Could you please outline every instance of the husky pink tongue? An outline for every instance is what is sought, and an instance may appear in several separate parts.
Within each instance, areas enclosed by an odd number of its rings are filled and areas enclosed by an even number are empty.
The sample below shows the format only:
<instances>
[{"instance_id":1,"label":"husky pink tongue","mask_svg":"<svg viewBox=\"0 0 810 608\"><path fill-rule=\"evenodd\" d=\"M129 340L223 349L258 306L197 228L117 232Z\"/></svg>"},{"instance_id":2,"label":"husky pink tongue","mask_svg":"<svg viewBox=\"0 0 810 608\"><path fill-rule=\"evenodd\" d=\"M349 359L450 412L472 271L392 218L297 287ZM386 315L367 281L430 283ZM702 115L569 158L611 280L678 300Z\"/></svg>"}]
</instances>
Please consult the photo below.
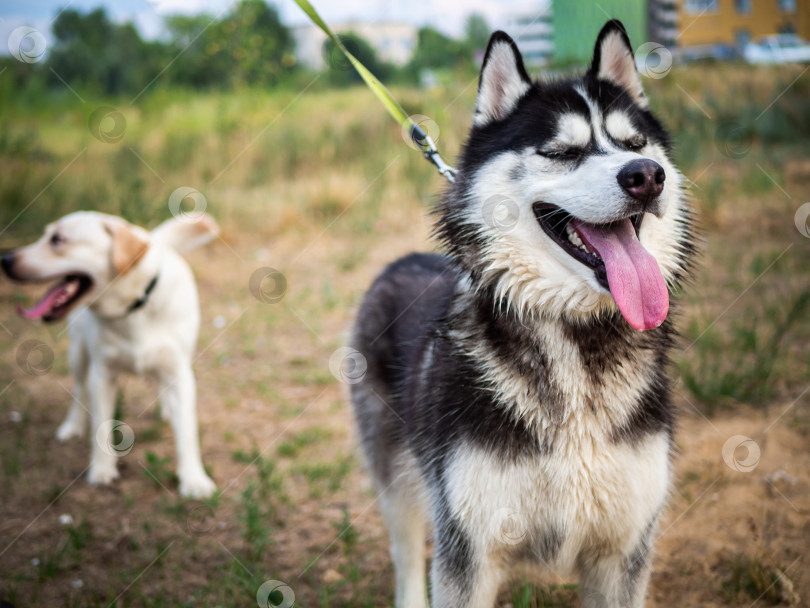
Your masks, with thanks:
<instances>
[{"instance_id":1,"label":"husky pink tongue","mask_svg":"<svg viewBox=\"0 0 810 608\"><path fill-rule=\"evenodd\" d=\"M631 326L639 331L659 327L668 314L669 300L667 288L656 261L643 247L638 240L631 219L626 219L606 225L587 224L574 219L573 227L590 251L597 251L605 264L610 291L621 313Z\"/></svg>"}]
</instances>

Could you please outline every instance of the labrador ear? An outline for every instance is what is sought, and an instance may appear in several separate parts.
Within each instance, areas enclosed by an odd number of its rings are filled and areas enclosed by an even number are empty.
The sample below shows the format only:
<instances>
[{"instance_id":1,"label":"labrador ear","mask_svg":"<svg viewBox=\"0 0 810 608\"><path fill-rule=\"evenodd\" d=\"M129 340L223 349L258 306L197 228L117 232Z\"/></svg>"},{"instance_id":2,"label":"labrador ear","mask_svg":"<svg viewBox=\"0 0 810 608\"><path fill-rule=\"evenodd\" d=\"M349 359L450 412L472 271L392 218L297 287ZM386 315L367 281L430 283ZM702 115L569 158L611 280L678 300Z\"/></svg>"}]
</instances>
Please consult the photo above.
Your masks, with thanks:
<instances>
[{"instance_id":1,"label":"labrador ear","mask_svg":"<svg viewBox=\"0 0 810 608\"><path fill-rule=\"evenodd\" d=\"M149 244L147 233L141 234L138 229L124 220L104 220L104 228L112 236L112 263L116 273L123 276L136 265L148 250Z\"/></svg>"},{"instance_id":2,"label":"labrador ear","mask_svg":"<svg viewBox=\"0 0 810 608\"><path fill-rule=\"evenodd\" d=\"M646 107L648 103L636 66L634 54L626 31L622 23L616 19L607 22L598 35L594 50L594 54L590 71L596 78L610 82L624 89L634 100L639 106Z\"/></svg>"},{"instance_id":3,"label":"labrador ear","mask_svg":"<svg viewBox=\"0 0 810 608\"><path fill-rule=\"evenodd\" d=\"M505 32L497 31L491 36L485 55L480 75L474 123L479 127L493 121L504 119L516 106L532 85L523 63L522 57L514 41Z\"/></svg>"},{"instance_id":4,"label":"labrador ear","mask_svg":"<svg viewBox=\"0 0 810 608\"><path fill-rule=\"evenodd\" d=\"M220 233L220 229L215 220L206 213L194 216L184 216L180 218L170 218L151 231L150 238L153 243L163 245L175 250L181 254L206 244L215 238Z\"/></svg>"}]
</instances>

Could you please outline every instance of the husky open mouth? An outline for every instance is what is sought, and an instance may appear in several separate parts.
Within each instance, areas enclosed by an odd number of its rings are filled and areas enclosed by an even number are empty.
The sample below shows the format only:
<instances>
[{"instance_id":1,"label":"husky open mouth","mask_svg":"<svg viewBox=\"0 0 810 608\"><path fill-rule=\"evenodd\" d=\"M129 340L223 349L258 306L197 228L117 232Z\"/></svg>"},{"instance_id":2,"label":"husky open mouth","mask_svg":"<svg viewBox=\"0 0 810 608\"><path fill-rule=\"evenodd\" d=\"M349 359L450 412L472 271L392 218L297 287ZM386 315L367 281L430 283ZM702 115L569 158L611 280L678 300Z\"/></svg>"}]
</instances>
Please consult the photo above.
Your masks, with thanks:
<instances>
[{"instance_id":1,"label":"husky open mouth","mask_svg":"<svg viewBox=\"0 0 810 608\"><path fill-rule=\"evenodd\" d=\"M47 322L56 321L65 316L73 306L93 285L92 279L86 275L78 274L70 274L61 279L59 283L50 289L35 305L27 310L20 305L16 306L18 313L29 319L41 319Z\"/></svg>"},{"instance_id":2,"label":"husky open mouth","mask_svg":"<svg viewBox=\"0 0 810 608\"><path fill-rule=\"evenodd\" d=\"M665 320L669 307L669 296L665 281L655 259L639 242L638 235L643 217L641 213L606 224L592 224L581 221L555 205L539 202L533 205L535 216L543 231L567 253L573 258L592 269L599 284L610 291L621 313L633 328L643 330L657 327Z\"/></svg>"}]
</instances>

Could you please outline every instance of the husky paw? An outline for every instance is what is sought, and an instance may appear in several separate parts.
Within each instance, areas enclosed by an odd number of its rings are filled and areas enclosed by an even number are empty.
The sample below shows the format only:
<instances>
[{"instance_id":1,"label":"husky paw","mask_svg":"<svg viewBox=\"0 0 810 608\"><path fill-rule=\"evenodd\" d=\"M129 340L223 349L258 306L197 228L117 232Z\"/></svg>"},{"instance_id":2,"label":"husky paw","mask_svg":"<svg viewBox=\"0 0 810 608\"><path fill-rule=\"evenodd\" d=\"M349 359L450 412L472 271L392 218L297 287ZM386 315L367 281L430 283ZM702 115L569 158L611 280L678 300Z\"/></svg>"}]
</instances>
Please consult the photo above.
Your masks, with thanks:
<instances>
[{"instance_id":1,"label":"husky paw","mask_svg":"<svg viewBox=\"0 0 810 608\"><path fill-rule=\"evenodd\" d=\"M111 466L91 465L87 478L88 483L92 485L106 485L121 477L114 463Z\"/></svg>"},{"instance_id":2,"label":"husky paw","mask_svg":"<svg viewBox=\"0 0 810 608\"><path fill-rule=\"evenodd\" d=\"M61 424L56 433L56 439L61 442L67 441L73 438L80 438L84 436L84 427L71 421L66 421Z\"/></svg>"},{"instance_id":3,"label":"husky paw","mask_svg":"<svg viewBox=\"0 0 810 608\"><path fill-rule=\"evenodd\" d=\"M217 488L214 482L204 472L192 477L186 476L181 478L179 489L180 495L186 498L207 498L214 494Z\"/></svg>"}]
</instances>

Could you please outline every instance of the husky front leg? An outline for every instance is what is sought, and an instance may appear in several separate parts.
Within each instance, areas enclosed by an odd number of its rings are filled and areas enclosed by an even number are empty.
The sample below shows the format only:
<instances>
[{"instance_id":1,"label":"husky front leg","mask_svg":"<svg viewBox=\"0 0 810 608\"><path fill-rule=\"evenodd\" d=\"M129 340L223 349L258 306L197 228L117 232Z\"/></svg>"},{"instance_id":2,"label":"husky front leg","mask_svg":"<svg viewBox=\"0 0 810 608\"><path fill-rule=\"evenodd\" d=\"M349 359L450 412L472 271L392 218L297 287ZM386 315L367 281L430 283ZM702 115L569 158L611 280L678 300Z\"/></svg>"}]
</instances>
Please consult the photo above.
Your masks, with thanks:
<instances>
[{"instance_id":1,"label":"husky front leg","mask_svg":"<svg viewBox=\"0 0 810 608\"><path fill-rule=\"evenodd\" d=\"M470 537L462 528L455 518L443 517L436 527L435 536L435 549L431 572L432 604L434 608L493 608L504 574L500 565L484 553L475 550Z\"/></svg>"},{"instance_id":2,"label":"husky front leg","mask_svg":"<svg viewBox=\"0 0 810 608\"><path fill-rule=\"evenodd\" d=\"M645 603L645 597L651 569L650 551L651 533L646 530L637 545L629 555L613 554L592 559L581 559L579 565L581 594L583 608L642 608Z\"/></svg>"},{"instance_id":3,"label":"husky front leg","mask_svg":"<svg viewBox=\"0 0 810 608\"><path fill-rule=\"evenodd\" d=\"M180 483L179 491L183 497L203 498L212 495L216 489L215 484L205 472L201 461L196 410L196 382L189 363L183 362L176 365L173 373L161 375L159 381L163 411L168 411L174 431L178 463L177 472Z\"/></svg>"},{"instance_id":4,"label":"husky front leg","mask_svg":"<svg viewBox=\"0 0 810 608\"><path fill-rule=\"evenodd\" d=\"M396 581L396 608L427 608L426 581L426 517L414 494L395 483L379 495L380 507L390 536L392 561L394 565Z\"/></svg>"}]
</instances>

